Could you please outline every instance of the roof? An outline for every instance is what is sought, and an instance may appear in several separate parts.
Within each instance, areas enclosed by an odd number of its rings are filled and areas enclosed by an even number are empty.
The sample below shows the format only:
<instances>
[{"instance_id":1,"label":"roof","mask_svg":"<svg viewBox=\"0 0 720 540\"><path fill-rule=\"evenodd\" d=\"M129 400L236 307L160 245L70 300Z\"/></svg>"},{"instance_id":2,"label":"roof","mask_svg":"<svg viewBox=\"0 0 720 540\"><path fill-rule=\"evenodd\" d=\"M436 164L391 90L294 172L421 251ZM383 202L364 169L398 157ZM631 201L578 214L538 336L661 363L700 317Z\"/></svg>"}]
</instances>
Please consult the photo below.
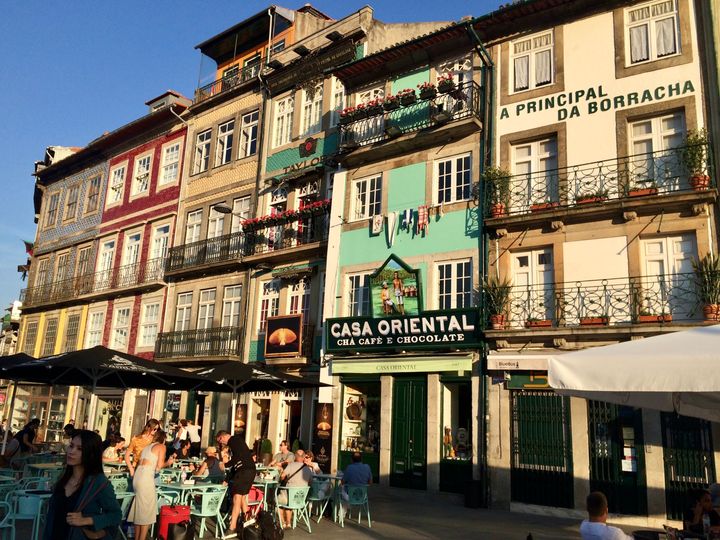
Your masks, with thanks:
<instances>
[{"instance_id":1,"label":"roof","mask_svg":"<svg viewBox=\"0 0 720 540\"><path fill-rule=\"evenodd\" d=\"M145 105L149 105L153 102L163 98L166 96L171 95L175 97L181 98L185 98L185 96L179 92L175 91L171 89L169 89L164 92L156 97L153 98L145 102Z\"/></svg>"}]
</instances>

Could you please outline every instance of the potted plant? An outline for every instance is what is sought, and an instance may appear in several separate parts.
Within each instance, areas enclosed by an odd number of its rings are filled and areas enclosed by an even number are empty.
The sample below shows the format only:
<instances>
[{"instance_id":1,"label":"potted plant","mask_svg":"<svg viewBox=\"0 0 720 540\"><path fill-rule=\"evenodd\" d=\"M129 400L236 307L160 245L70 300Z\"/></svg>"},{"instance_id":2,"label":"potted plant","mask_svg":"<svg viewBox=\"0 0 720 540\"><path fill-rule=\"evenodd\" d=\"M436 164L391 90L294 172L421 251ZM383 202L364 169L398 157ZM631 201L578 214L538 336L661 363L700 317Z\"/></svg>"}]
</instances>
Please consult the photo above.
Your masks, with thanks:
<instances>
[{"instance_id":1,"label":"potted plant","mask_svg":"<svg viewBox=\"0 0 720 540\"><path fill-rule=\"evenodd\" d=\"M266 466L271 462L273 457L272 452L272 442L268 439L263 439L260 446L262 463Z\"/></svg>"},{"instance_id":2,"label":"potted plant","mask_svg":"<svg viewBox=\"0 0 720 540\"><path fill-rule=\"evenodd\" d=\"M546 201L547 202L534 203L530 205L530 211L534 213L535 212L539 212L549 210L555 208L560 204L558 202Z\"/></svg>"},{"instance_id":3,"label":"potted plant","mask_svg":"<svg viewBox=\"0 0 720 540\"><path fill-rule=\"evenodd\" d=\"M597 316L594 315L590 316L580 317L580 326L607 326L609 323L609 318L607 315L603 315Z\"/></svg>"},{"instance_id":4,"label":"potted plant","mask_svg":"<svg viewBox=\"0 0 720 540\"><path fill-rule=\"evenodd\" d=\"M438 77L437 82L437 88L440 93L448 93L454 91L456 87L455 83L451 74L447 73Z\"/></svg>"},{"instance_id":5,"label":"potted plant","mask_svg":"<svg viewBox=\"0 0 720 540\"><path fill-rule=\"evenodd\" d=\"M693 267L695 275L695 286L698 300L703 306L703 312L705 319L715 321L720 320L720 258L711 254L707 254L704 258L693 261Z\"/></svg>"},{"instance_id":6,"label":"potted plant","mask_svg":"<svg viewBox=\"0 0 720 540\"><path fill-rule=\"evenodd\" d=\"M599 189L592 192L580 194L576 196L576 204L584 204L602 202L607 199L608 195L608 190L604 189Z\"/></svg>"},{"instance_id":7,"label":"potted plant","mask_svg":"<svg viewBox=\"0 0 720 540\"><path fill-rule=\"evenodd\" d=\"M340 113L339 120L339 124L344 125L348 124L354 121L355 107L350 106L343 109Z\"/></svg>"},{"instance_id":8,"label":"potted plant","mask_svg":"<svg viewBox=\"0 0 720 540\"><path fill-rule=\"evenodd\" d=\"M420 99L427 100L434 99L437 95L437 90L434 84L429 82L424 82L418 85Z\"/></svg>"},{"instance_id":9,"label":"potted plant","mask_svg":"<svg viewBox=\"0 0 720 540\"><path fill-rule=\"evenodd\" d=\"M635 180L632 185L628 186L627 193L628 197L637 197L653 195L657 194L657 187L656 183L654 179L647 179L643 180Z\"/></svg>"},{"instance_id":10,"label":"potted plant","mask_svg":"<svg viewBox=\"0 0 720 540\"><path fill-rule=\"evenodd\" d=\"M368 116L374 116L379 115L383 113L383 100L379 98L371 100L365 104L365 108Z\"/></svg>"},{"instance_id":11,"label":"potted plant","mask_svg":"<svg viewBox=\"0 0 720 540\"><path fill-rule=\"evenodd\" d=\"M406 107L411 105L415 103L417 99L417 96L414 89L405 89L400 91L397 95L402 106Z\"/></svg>"},{"instance_id":12,"label":"potted plant","mask_svg":"<svg viewBox=\"0 0 720 540\"><path fill-rule=\"evenodd\" d=\"M389 112L400 108L400 101L398 96L390 94L391 95L386 96L382 104L384 110Z\"/></svg>"},{"instance_id":13,"label":"potted plant","mask_svg":"<svg viewBox=\"0 0 720 540\"><path fill-rule=\"evenodd\" d=\"M640 311L637 317L637 323L641 324L656 323L668 323L672 322L672 315L664 313L659 314L655 314L649 309L645 308Z\"/></svg>"},{"instance_id":14,"label":"potted plant","mask_svg":"<svg viewBox=\"0 0 720 540\"><path fill-rule=\"evenodd\" d=\"M483 290L487 304L487 309L490 314L490 321L492 329L497 330L501 330L505 328L506 320L506 315L509 304L511 291L511 283L509 279L501 281L496 277L491 276L483 284Z\"/></svg>"},{"instance_id":15,"label":"potted plant","mask_svg":"<svg viewBox=\"0 0 720 540\"><path fill-rule=\"evenodd\" d=\"M483 180L490 195L490 213L493 218L500 217L506 215L507 206L509 205L510 185L510 173L505 169L497 167L490 167L483 172Z\"/></svg>"},{"instance_id":16,"label":"potted plant","mask_svg":"<svg viewBox=\"0 0 720 540\"><path fill-rule=\"evenodd\" d=\"M551 327L553 322L549 319L543 319L535 317L531 317L526 320L525 325L526 328L538 328Z\"/></svg>"},{"instance_id":17,"label":"potted plant","mask_svg":"<svg viewBox=\"0 0 720 540\"><path fill-rule=\"evenodd\" d=\"M710 177L706 174L708 162L708 142L707 131L704 129L694 131L689 131L685 139L683 146L679 148L681 161L690 175L689 182L692 188L699 191L708 189L710 182Z\"/></svg>"}]
</instances>

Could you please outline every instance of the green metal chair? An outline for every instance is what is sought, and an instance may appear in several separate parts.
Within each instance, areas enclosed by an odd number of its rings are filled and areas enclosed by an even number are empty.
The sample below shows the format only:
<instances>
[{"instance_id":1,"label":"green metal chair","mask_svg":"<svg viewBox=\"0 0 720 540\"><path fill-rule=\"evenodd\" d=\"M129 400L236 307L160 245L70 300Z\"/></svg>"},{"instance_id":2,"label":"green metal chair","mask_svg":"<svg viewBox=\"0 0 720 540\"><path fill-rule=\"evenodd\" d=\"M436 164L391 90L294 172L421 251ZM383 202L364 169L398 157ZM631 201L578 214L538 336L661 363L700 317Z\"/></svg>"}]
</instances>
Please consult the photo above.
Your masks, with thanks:
<instances>
[{"instance_id":1,"label":"green metal chair","mask_svg":"<svg viewBox=\"0 0 720 540\"><path fill-rule=\"evenodd\" d=\"M347 497L346 503L348 507L348 514L350 514L353 506L358 507L358 524L360 524L363 510L367 513L368 527L371 528L371 521L369 507L368 486L345 486ZM339 510L339 520L342 528L344 526L344 511Z\"/></svg>"},{"instance_id":2,"label":"green metal chair","mask_svg":"<svg viewBox=\"0 0 720 540\"><path fill-rule=\"evenodd\" d=\"M15 540L15 523L12 514L12 507L10 503L3 501L0 504L0 512L2 512L2 520L0 520L0 537L3 540Z\"/></svg>"},{"instance_id":3,"label":"green metal chair","mask_svg":"<svg viewBox=\"0 0 720 540\"><path fill-rule=\"evenodd\" d=\"M313 478L310 488L310 492L307 498L307 500L309 515L312 516L312 511L315 505L318 509L318 516L317 523L320 522L327 507L333 495L330 483L327 479L317 478Z\"/></svg>"},{"instance_id":4,"label":"green metal chair","mask_svg":"<svg viewBox=\"0 0 720 540\"><path fill-rule=\"evenodd\" d=\"M127 476L113 476L108 479L113 488L116 493L128 492L130 483Z\"/></svg>"},{"instance_id":5,"label":"green metal chair","mask_svg":"<svg viewBox=\"0 0 720 540\"><path fill-rule=\"evenodd\" d=\"M308 512L307 498L310 491L310 487L295 487L286 486L279 487L276 493L276 506L278 519L282 522L280 511L282 509L293 511L293 521L292 528L295 529L298 520L303 520L308 528L308 532L311 533L310 519ZM287 502L282 504L278 498L283 492L287 493Z\"/></svg>"},{"instance_id":6,"label":"green metal chair","mask_svg":"<svg viewBox=\"0 0 720 540\"><path fill-rule=\"evenodd\" d=\"M132 492L120 492L116 490L116 499L120 505L122 516L121 525L118 529L119 535L125 540L128 538L122 528L122 523L126 522L135 494Z\"/></svg>"},{"instance_id":7,"label":"green metal chair","mask_svg":"<svg viewBox=\"0 0 720 540\"><path fill-rule=\"evenodd\" d=\"M198 532L198 538L202 538L206 529L206 518L215 518L216 524L215 536L217 539L218 531L223 538L225 528L220 509L227 490L227 486L203 486L202 489L190 491L190 510L191 515L200 518L200 528Z\"/></svg>"}]
</instances>

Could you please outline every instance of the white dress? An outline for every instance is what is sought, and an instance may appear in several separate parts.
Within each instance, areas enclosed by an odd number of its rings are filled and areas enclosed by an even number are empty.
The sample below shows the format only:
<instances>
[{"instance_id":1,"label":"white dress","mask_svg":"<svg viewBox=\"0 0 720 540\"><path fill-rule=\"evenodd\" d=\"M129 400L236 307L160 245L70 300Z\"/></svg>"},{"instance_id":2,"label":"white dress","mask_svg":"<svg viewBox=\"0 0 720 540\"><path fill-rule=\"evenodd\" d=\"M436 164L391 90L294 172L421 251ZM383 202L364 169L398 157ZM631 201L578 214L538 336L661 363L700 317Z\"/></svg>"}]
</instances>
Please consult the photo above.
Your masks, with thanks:
<instances>
[{"instance_id":1,"label":"white dress","mask_svg":"<svg viewBox=\"0 0 720 540\"><path fill-rule=\"evenodd\" d=\"M152 443L143 449L140 458L140 464L144 460L150 461L150 465L139 465L135 470L135 474L133 478L133 485L135 496L133 503L128 516L128 521L132 522L136 525L150 525L156 522L157 512L157 498L155 482L155 474L157 463L157 455L151 450L159 443Z\"/></svg>"}]
</instances>

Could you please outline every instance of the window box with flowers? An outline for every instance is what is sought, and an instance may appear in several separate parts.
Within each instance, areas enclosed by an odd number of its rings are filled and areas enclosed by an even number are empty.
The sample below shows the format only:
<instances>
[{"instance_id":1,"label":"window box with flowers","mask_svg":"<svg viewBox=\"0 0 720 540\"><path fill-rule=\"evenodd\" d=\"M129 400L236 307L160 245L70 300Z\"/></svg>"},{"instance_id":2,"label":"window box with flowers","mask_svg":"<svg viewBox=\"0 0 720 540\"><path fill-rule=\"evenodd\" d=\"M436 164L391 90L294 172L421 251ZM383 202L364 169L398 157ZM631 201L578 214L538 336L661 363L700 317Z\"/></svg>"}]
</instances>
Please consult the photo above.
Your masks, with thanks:
<instances>
[{"instance_id":1,"label":"window box with flowers","mask_svg":"<svg viewBox=\"0 0 720 540\"><path fill-rule=\"evenodd\" d=\"M534 328L547 328L552 326L552 321L549 319L532 318L528 318L525 323L525 327L529 329Z\"/></svg>"},{"instance_id":2,"label":"window box with flowers","mask_svg":"<svg viewBox=\"0 0 720 540\"><path fill-rule=\"evenodd\" d=\"M414 104L417 100L417 95L413 89L405 89L400 91L397 95L402 106L406 107Z\"/></svg>"},{"instance_id":3,"label":"window box with flowers","mask_svg":"<svg viewBox=\"0 0 720 540\"><path fill-rule=\"evenodd\" d=\"M378 98L366 102L365 109L368 117L375 116L379 115L383 113L383 100Z\"/></svg>"},{"instance_id":4,"label":"window box with flowers","mask_svg":"<svg viewBox=\"0 0 720 540\"><path fill-rule=\"evenodd\" d=\"M580 317L580 326L607 326L609 323L609 317L605 315L600 316L592 316Z\"/></svg>"},{"instance_id":5,"label":"window box with flowers","mask_svg":"<svg viewBox=\"0 0 720 540\"><path fill-rule=\"evenodd\" d=\"M345 125L350 123L355 120L355 107L346 107L340 112L339 121L339 125Z\"/></svg>"},{"instance_id":6,"label":"window box with flowers","mask_svg":"<svg viewBox=\"0 0 720 540\"><path fill-rule=\"evenodd\" d=\"M576 196L576 204L588 204L602 202L608 199L608 190L598 190L594 192L580 194Z\"/></svg>"},{"instance_id":7,"label":"window box with flowers","mask_svg":"<svg viewBox=\"0 0 720 540\"><path fill-rule=\"evenodd\" d=\"M434 99L437 95L437 89L434 84L428 82L424 82L417 86L419 90L420 99L427 100Z\"/></svg>"},{"instance_id":8,"label":"window box with flowers","mask_svg":"<svg viewBox=\"0 0 720 540\"><path fill-rule=\"evenodd\" d=\"M396 110L400 108L400 101L398 96L394 95L389 95L384 98L382 104L383 109L388 112Z\"/></svg>"},{"instance_id":9,"label":"window box with flowers","mask_svg":"<svg viewBox=\"0 0 720 540\"><path fill-rule=\"evenodd\" d=\"M437 88L440 93L450 93L456 89L455 83L451 74L445 74L438 77L437 82Z\"/></svg>"}]
</instances>

